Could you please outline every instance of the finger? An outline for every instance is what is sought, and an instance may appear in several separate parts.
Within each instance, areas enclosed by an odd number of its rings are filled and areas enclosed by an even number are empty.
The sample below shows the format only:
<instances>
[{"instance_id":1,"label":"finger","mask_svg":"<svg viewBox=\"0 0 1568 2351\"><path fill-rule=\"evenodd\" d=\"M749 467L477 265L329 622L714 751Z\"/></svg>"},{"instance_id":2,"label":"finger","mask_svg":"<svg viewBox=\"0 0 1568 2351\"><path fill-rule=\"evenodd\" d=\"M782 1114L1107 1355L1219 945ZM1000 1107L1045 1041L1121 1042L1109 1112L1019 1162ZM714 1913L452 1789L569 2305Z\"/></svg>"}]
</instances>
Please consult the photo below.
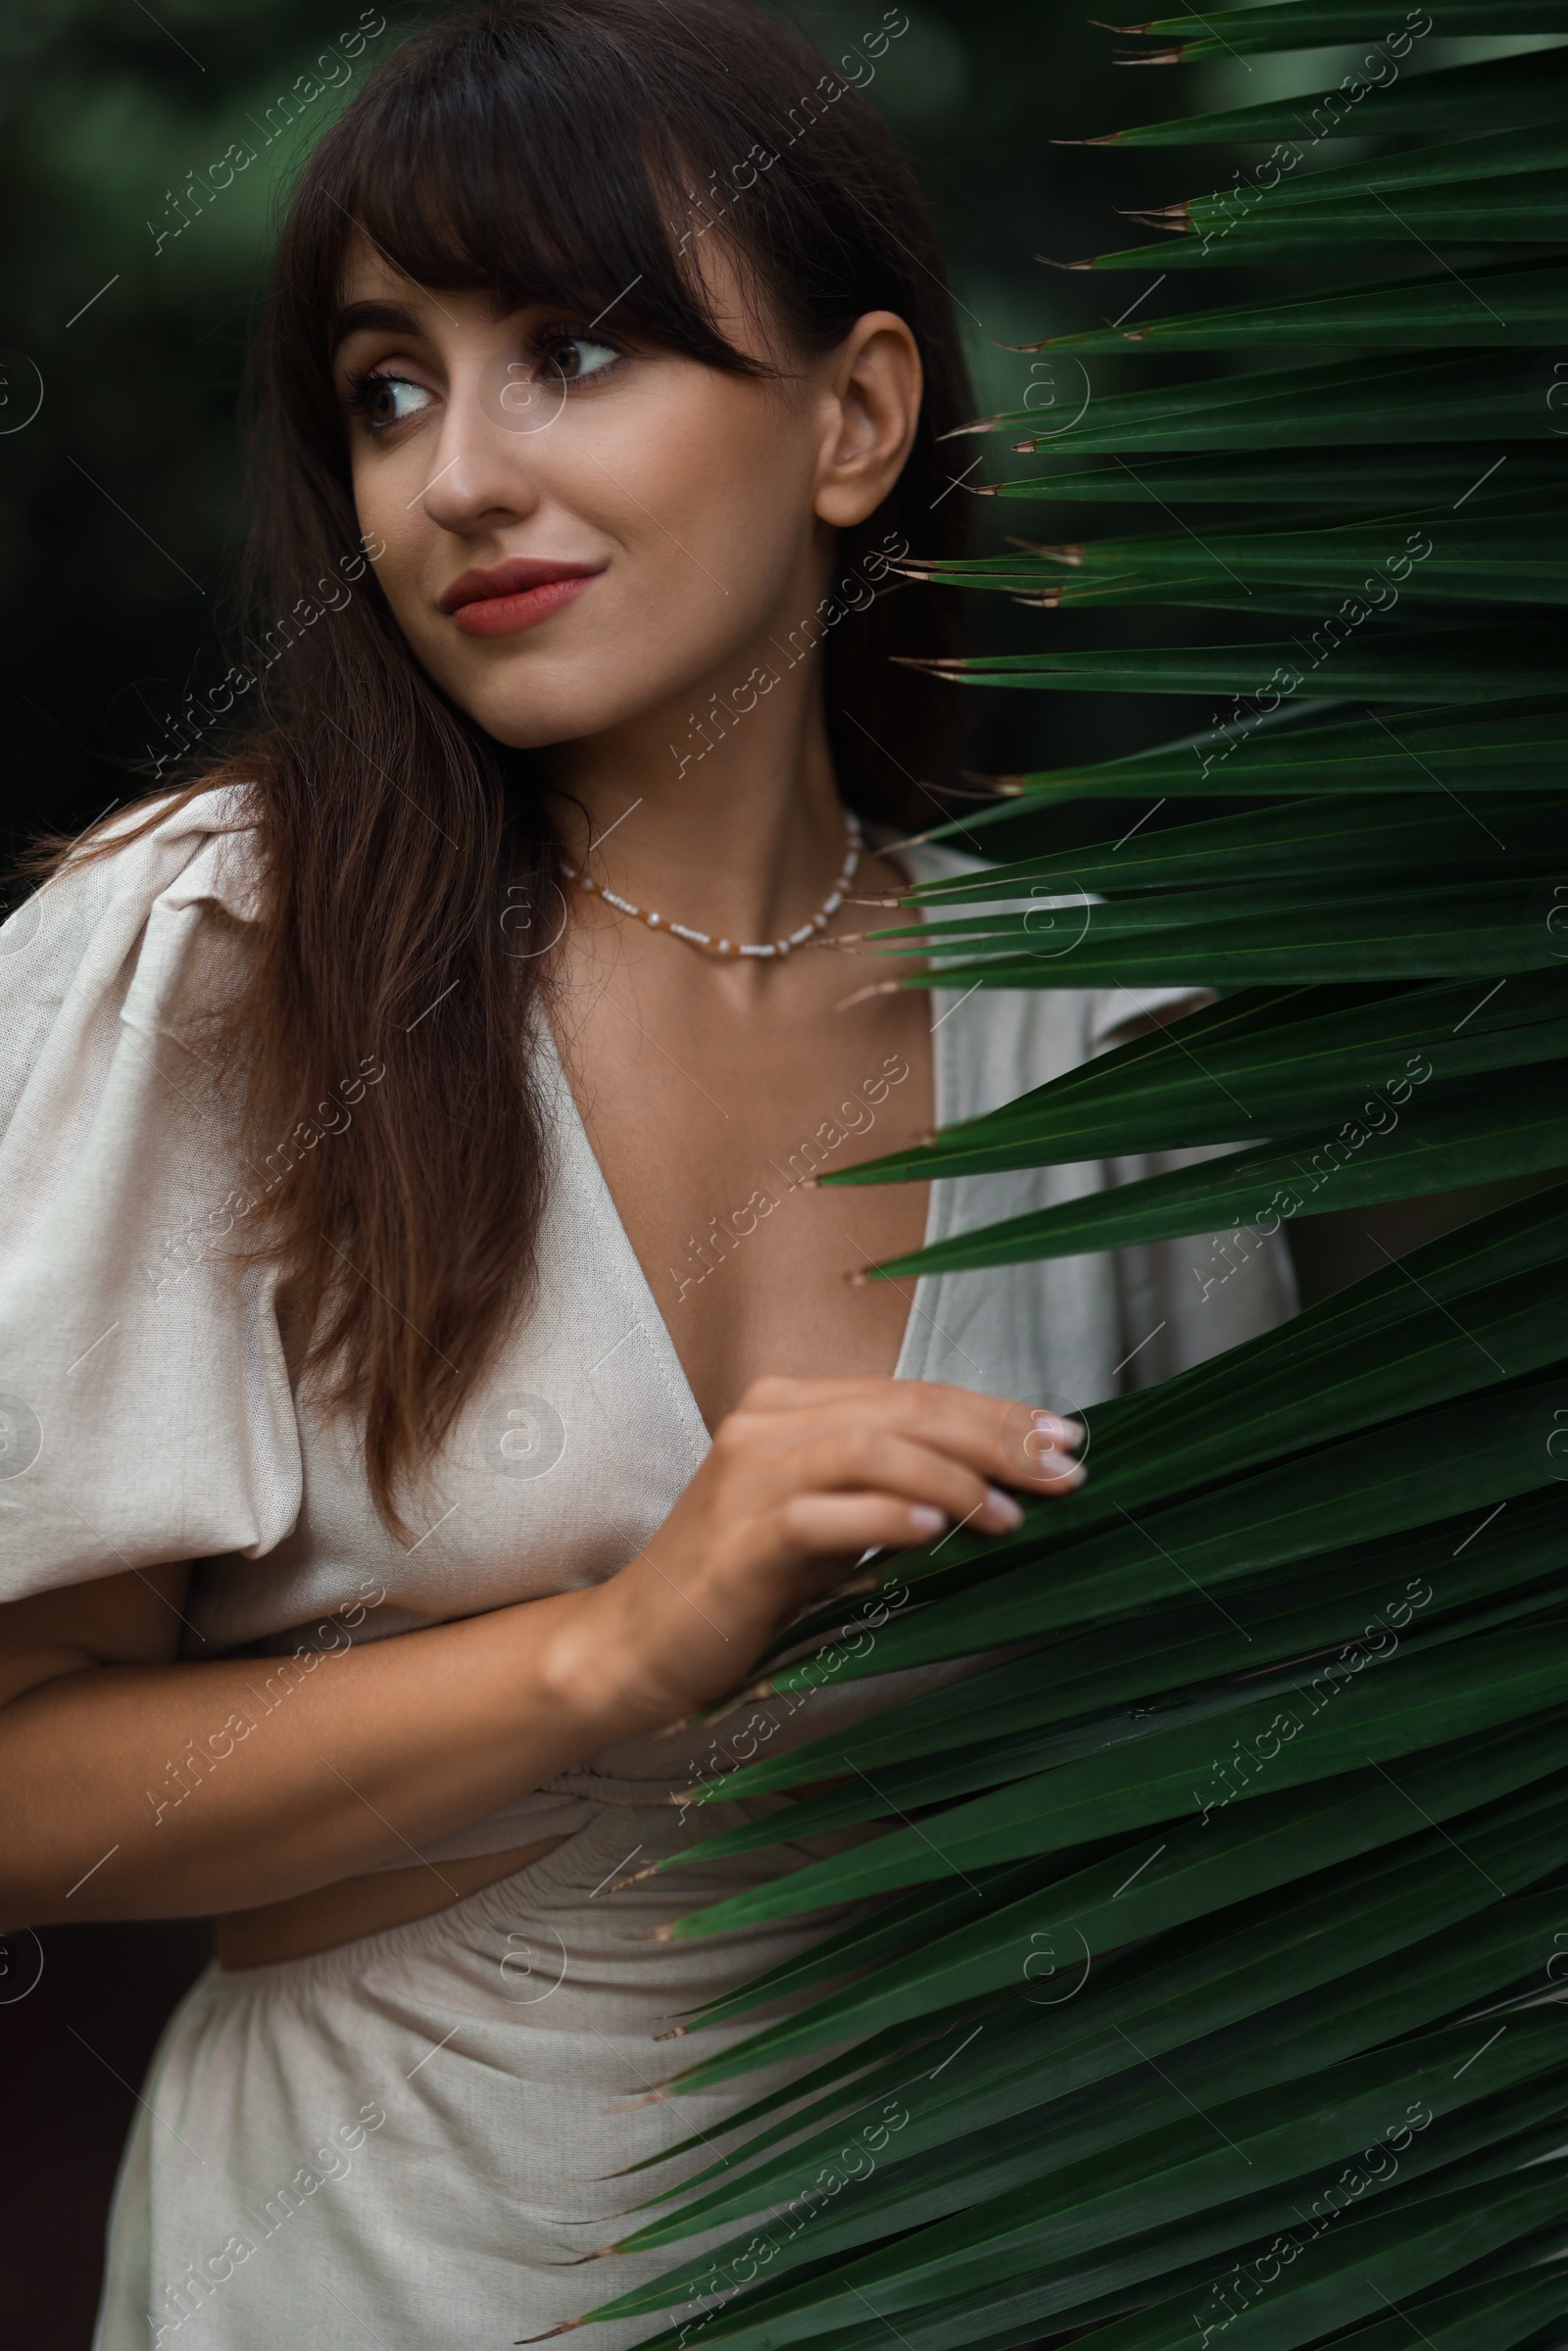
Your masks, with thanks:
<instances>
[{"instance_id":1,"label":"finger","mask_svg":"<svg viewBox=\"0 0 1568 2351\"><path fill-rule=\"evenodd\" d=\"M946 1452L886 1429L884 1425L817 1432L811 1441L793 1450L784 1466L791 1483L800 1491L877 1490L907 1502L933 1505L952 1523L966 1523L986 1533L1011 1533L1021 1522L1021 1510L1011 1496Z\"/></svg>"},{"instance_id":2,"label":"finger","mask_svg":"<svg viewBox=\"0 0 1568 2351\"><path fill-rule=\"evenodd\" d=\"M1068 1493L1084 1483L1088 1473L1085 1465L1067 1453L1047 1447L1039 1452L1027 1480L1019 1478L1013 1482L1027 1485L1030 1490L1049 1494Z\"/></svg>"},{"instance_id":3,"label":"finger","mask_svg":"<svg viewBox=\"0 0 1568 2351\"><path fill-rule=\"evenodd\" d=\"M783 1508L786 1535L804 1550L812 1554L858 1554L866 1548L901 1549L928 1543L948 1525L946 1514L928 1504L907 1502L888 1494L862 1493L842 1494L814 1493L797 1494Z\"/></svg>"},{"instance_id":4,"label":"finger","mask_svg":"<svg viewBox=\"0 0 1568 2351\"><path fill-rule=\"evenodd\" d=\"M1013 1415L1022 1431L1035 1424L1056 1445L1077 1445L1085 1436L1080 1424L1063 1413L1010 1396L988 1396L970 1387L954 1387L937 1380L874 1380L862 1377L840 1380L803 1380L787 1373L765 1373L741 1396L741 1413L789 1413L868 1402L873 1409L888 1403L901 1410L922 1406L956 1406L966 1413Z\"/></svg>"},{"instance_id":5,"label":"finger","mask_svg":"<svg viewBox=\"0 0 1568 2351\"><path fill-rule=\"evenodd\" d=\"M1083 1481L1071 1456L1083 1434L1081 1425L1046 1409L952 1387L910 1382L840 1383L841 1393L752 1423L764 1442L780 1447L816 1439L824 1430L878 1429L898 1434L956 1460L987 1479L1043 1494L1063 1492Z\"/></svg>"},{"instance_id":6,"label":"finger","mask_svg":"<svg viewBox=\"0 0 1568 2351\"><path fill-rule=\"evenodd\" d=\"M1065 1491L1082 1482L1083 1472L1072 1456L1085 1436L1081 1424L1051 1409L948 1387L924 1386L900 1418L906 1433L920 1442L949 1449L990 1479L1042 1494Z\"/></svg>"}]
</instances>

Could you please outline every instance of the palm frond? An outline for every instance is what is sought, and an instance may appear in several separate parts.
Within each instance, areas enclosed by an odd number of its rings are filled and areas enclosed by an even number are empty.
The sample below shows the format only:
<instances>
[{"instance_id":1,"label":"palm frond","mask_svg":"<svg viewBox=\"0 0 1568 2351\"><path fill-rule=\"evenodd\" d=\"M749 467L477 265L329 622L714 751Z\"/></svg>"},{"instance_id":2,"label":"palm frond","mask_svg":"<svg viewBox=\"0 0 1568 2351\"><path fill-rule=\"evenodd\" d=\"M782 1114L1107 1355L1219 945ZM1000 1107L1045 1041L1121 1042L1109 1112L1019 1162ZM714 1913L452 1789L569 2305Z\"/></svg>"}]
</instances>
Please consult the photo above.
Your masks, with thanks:
<instances>
[{"instance_id":1,"label":"palm frond","mask_svg":"<svg viewBox=\"0 0 1568 2351\"><path fill-rule=\"evenodd\" d=\"M858 1903L847 1925L690 2016L674 2099L782 2067L734 2116L723 2153L701 2131L677 2148L702 2166L627 2215L623 2251L670 2250L671 2268L588 2315L654 2327L650 2346L875 2351L1007 2351L1069 2338L1099 2351L1494 2350L1559 2340L1568 2306L1561 2225L1568 2080L1559 1984L1568 1967L1568 700L1553 608L1564 600L1568 165L1568 47L1395 72L1426 34L1568 35L1568 0L1430 0L1395 29L1361 0L1276 0L1125 27L1129 62L1158 64L1368 42L1335 90L1151 123L1101 144L1284 143L1219 194L1180 191L1093 269L1309 262L1311 286L1057 335L1033 347L1061 419L1031 407L977 425L1041 463L995 497L1147 509L1134 531L1040 542L912 574L1010 595L1038 613L1036 648L942 665L958 684L1236 698L1187 738L1133 756L1029 773L943 837L1004 824L1003 863L919 890L864 955L929 953L911 985L955 990L1187 984L1220 993L1201 1009L931 1141L825 1179L854 1185L1196 1151L1189 1163L1055 1203L869 1270L894 1277L1186 1238L1200 1297L1294 1218L1511 1178L1520 1196L1224 1356L1088 1410L1092 1478L999 1541L956 1535L899 1561L902 1593L867 1645L830 1603L780 1635L750 1696L761 1700L936 1662L967 1661L944 1686L691 1791L691 1801L770 1800L664 1866L764 1848L814 1832L882 1829L677 1922L690 1936ZM1102 395L1087 361L1213 354L1209 374ZM1098 605L1182 614L1135 647L1093 638ZM1062 848L1057 808L1110 800L1101 839Z\"/></svg>"}]
</instances>

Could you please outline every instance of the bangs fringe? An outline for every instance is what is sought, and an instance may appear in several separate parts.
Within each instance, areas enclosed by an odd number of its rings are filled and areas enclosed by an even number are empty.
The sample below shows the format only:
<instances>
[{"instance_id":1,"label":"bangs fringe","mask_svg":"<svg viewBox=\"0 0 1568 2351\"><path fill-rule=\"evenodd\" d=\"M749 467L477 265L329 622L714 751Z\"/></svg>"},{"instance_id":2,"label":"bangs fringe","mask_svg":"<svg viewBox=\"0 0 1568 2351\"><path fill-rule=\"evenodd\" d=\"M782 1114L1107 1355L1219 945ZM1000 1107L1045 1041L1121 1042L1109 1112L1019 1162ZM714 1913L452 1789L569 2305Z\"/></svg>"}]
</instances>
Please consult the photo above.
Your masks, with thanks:
<instances>
[{"instance_id":1,"label":"bangs fringe","mask_svg":"<svg viewBox=\"0 0 1568 2351\"><path fill-rule=\"evenodd\" d=\"M595 323L612 310L631 331L729 372L767 372L722 335L697 263L693 224L704 172L696 158L713 132L711 101L679 131L690 105L678 72L660 77L647 54L631 56L604 23L575 24L567 51L546 20L529 24L528 51L519 55L515 34L503 43L489 10L453 29L440 52L406 51L407 68L372 86L332 157L334 187L317 178L300 192L313 220L322 330L327 341L343 267L355 228L412 282L432 290L491 292L503 312L543 305ZM730 125L740 158L757 142L758 109L740 106ZM755 259L752 237L730 231L742 267ZM564 113L560 94L569 75L576 103Z\"/></svg>"}]
</instances>

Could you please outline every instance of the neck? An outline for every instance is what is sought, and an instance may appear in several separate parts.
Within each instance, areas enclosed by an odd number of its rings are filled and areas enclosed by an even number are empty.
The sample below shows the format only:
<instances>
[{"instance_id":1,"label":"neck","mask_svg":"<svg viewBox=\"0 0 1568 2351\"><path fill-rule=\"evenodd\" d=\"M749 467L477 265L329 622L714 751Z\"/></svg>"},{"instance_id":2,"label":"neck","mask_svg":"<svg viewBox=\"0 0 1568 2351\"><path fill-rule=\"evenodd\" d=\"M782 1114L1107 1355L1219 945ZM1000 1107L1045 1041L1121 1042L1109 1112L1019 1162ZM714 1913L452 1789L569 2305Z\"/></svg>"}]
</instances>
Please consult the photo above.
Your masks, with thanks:
<instances>
[{"instance_id":1,"label":"neck","mask_svg":"<svg viewBox=\"0 0 1568 2351\"><path fill-rule=\"evenodd\" d=\"M794 929L823 902L843 862L846 835L828 742L819 652L795 660L764 637L747 674L746 656L728 664L725 683L710 678L627 727L562 747L551 762L557 823L568 857L594 880L644 906L715 936L765 942Z\"/></svg>"}]
</instances>

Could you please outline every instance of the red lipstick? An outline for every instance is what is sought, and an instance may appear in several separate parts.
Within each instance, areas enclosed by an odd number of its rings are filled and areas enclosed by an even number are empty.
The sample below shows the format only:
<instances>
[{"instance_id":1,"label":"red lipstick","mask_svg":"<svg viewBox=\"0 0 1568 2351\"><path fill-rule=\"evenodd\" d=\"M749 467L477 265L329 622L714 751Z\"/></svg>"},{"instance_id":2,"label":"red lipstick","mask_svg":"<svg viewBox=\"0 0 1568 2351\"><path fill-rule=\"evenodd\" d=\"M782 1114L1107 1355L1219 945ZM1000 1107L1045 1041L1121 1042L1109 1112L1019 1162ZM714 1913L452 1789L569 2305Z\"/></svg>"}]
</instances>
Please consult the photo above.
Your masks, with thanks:
<instances>
[{"instance_id":1,"label":"red lipstick","mask_svg":"<svg viewBox=\"0 0 1568 2351\"><path fill-rule=\"evenodd\" d=\"M492 567L466 570L439 598L439 606L465 633L482 638L520 632L546 619L578 597L604 566L520 558L509 558Z\"/></svg>"}]
</instances>

